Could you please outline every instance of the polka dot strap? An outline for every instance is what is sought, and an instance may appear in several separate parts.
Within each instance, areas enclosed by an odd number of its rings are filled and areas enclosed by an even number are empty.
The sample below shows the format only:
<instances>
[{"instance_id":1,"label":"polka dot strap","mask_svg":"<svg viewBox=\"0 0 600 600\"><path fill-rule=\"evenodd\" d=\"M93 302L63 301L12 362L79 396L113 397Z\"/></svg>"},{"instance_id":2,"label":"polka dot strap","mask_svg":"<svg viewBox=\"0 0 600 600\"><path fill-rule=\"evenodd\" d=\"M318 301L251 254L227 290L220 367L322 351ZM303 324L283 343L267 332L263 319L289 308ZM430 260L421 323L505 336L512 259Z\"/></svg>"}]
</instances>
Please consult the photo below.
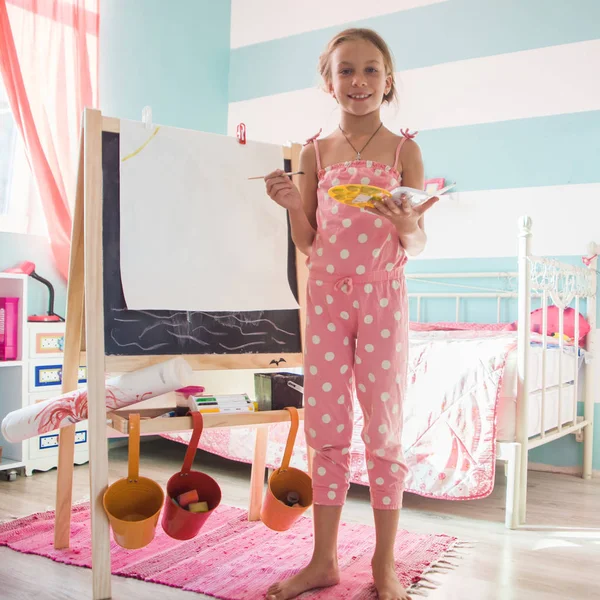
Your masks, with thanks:
<instances>
[{"instance_id":1,"label":"polka dot strap","mask_svg":"<svg viewBox=\"0 0 600 600\"><path fill-rule=\"evenodd\" d=\"M304 146L305 146L314 141L319 137L322 131L322 128L321 128L318 133L307 139L303 145Z\"/></svg>"},{"instance_id":2,"label":"polka dot strap","mask_svg":"<svg viewBox=\"0 0 600 600\"><path fill-rule=\"evenodd\" d=\"M408 128L406 129L401 129L400 132L403 136L397 148L395 158L394 165L395 170L398 168L398 164L400 152L401 149L407 138L408 139L414 139L418 133L418 131L411 133Z\"/></svg>"},{"instance_id":3,"label":"polka dot strap","mask_svg":"<svg viewBox=\"0 0 600 600\"><path fill-rule=\"evenodd\" d=\"M315 150L316 162L318 172L319 171L321 171L321 163L319 150L318 143L317 139L314 139L313 142Z\"/></svg>"},{"instance_id":4,"label":"polka dot strap","mask_svg":"<svg viewBox=\"0 0 600 600\"><path fill-rule=\"evenodd\" d=\"M403 137L399 143L395 154L394 169L398 169L398 165L400 153L402 147L407 138Z\"/></svg>"},{"instance_id":5,"label":"polka dot strap","mask_svg":"<svg viewBox=\"0 0 600 600\"><path fill-rule=\"evenodd\" d=\"M317 138L319 137L322 131L322 127L318 133L311 137L306 140L304 146L308 145L309 143L313 143L315 149L316 161L318 171L322 170L321 169L321 164L319 151Z\"/></svg>"},{"instance_id":6,"label":"polka dot strap","mask_svg":"<svg viewBox=\"0 0 600 600\"><path fill-rule=\"evenodd\" d=\"M286 407L286 410L290 412L291 425L281 465L280 470L286 470L289 466L299 425L299 419L297 409L294 407Z\"/></svg>"},{"instance_id":7,"label":"polka dot strap","mask_svg":"<svg viewBox=\"0 0 600 600\"><path fill-rule=\"evenodd\" d=\"M412 139L415 138L418 133L418 131L413 132L415 133L410 133L410 131L407 127L407 129L401 129L400 132L404 137L408 139Z\"/></svg>"}]
</instances>

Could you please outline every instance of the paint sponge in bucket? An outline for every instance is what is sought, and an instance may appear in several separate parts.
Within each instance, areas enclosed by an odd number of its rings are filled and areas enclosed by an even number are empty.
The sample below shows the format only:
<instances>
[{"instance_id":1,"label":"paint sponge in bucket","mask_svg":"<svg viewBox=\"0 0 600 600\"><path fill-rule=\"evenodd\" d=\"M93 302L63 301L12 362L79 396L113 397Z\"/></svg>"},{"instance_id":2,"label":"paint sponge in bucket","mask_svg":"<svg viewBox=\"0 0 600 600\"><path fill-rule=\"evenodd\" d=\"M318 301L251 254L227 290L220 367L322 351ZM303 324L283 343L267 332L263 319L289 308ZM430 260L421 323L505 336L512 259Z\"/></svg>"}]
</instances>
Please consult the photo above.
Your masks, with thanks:
<instances>
[{"instance_id":1,"label":"paint sponge in bucket","mask_svg":"<svg viewBox=\"0 0 600 600\"><path fill-rule=\"evenodd\" d=\"M197 490L193 488L193 490L188 491L181 494L177 497L177 502L181 508L185 508L192 503L196 503L199 502L199 498Z\"/></svg>"},{"instance_id":2,"label":"paint sponge in bucket","mask_svg":"<svg viewBox=\"0 0 600 600\"><path fill-rule=\"evenodd\" d=\"M189 512L196 513L203 513L208 512L209 508L208 507L208 503L205 501L200 501L202 502L198 502L189 504L187 508L188 508Z\"/></svg>"}]
</instances>

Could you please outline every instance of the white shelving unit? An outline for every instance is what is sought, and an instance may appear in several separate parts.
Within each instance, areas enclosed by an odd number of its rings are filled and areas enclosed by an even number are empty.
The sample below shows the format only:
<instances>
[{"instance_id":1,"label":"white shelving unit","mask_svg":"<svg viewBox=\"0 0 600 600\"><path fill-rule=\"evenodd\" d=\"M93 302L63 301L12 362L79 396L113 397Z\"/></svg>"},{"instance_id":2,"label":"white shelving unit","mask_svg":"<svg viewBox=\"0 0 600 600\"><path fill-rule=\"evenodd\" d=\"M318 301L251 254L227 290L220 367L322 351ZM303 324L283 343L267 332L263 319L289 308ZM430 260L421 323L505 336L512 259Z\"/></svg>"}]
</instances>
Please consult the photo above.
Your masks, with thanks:
<instances>
[{"instance_id":1,"label":"white shelving unit","mask_svg":"<svg viewBox=\"0 0 600 600\"><path fill-rule=\"evenodd\" d=\"M0 361L0 421L10 412L23 406L27 382L24 358L28 356L27 341L27 304L28 276L24 275L0 273L0 297L19 297L19 308L18 355L15 361ZM26 470L26 454L25 443L12 444L7 442L0 433L0 446L2 446L2 457L0 461L0 471L5 471L13 479L16 472Z\"/></svg>"},{"instance_id":2,"label":"white shelving unit","mask_svg":"<svg viewBox=\"0 0 600 600\"><path fill-rule=\"evenodd\" d=\"M28 276L15 274L0 273L0 297L19 297L19 330L17 359L12 361L0 361L0 422L8 413L23 407L61 394L63 347L65 324L58 322L27 322ZM29 476L36 470L45 471L58 466L58 430L17 443L10 443L0 434L0 444L3 450L0 462L0 471L10 479L14 479L17 473L22 472ZM82 464L88 462L87 420L78 424L76 436L75 463ZM80 372L80 385L85 385L86 381L85 367Z\"/></svg>"}]
</instances>

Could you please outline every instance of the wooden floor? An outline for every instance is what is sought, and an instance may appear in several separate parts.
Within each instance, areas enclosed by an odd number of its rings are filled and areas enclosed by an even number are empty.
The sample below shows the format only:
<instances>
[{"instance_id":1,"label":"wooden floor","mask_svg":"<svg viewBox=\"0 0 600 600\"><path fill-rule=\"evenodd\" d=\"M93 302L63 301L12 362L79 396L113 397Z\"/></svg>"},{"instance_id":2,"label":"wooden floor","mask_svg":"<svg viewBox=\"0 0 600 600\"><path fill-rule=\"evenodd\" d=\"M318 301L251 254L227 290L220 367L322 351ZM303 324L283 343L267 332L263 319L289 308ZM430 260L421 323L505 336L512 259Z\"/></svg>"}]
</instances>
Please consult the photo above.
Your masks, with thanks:
<instances>
[{"instance_id":1,"label":"wooden floor","mask_svg":"<svg viewBox=\"0 0 600 600\"><path fill-rule=\"evenodd\" d=\"M407 493L400 526L412 531L445 533L476 542L476 547L460 561L460 567L446 575L437 575L442 585L427 596L432 600L556 600L600 599L600 478L590 481L570 476L535 472L530 473L528 525L522 529L510 532L503 527L505 482L501 468L493 494L485 500L466 502L448 502L425 499ZM25 555L0 547L0 598L14 600L37 598L41 600L80 600L91 597L91 570L62 565L40 557ZM27 478L19 476L15 482L0 481L0 520L24 516L33 512L53 508L56 474L54 470ZM227 505L246 507L249 486L250 469L248 465L232 462L204 453L198 453L196 460L206 472L217 476ZM143 444L141 472L164 486L168 478L179 469L183 458L183 446L160 438ZM176 600L207 598L201 595L113 576L113 599ZM343 520L372 524L367 487L352 486L343 516ZM112 481L126 474L126 448L117 448L110 451L110 476ZM88 465L75 468L74 501L88 496Z\"/></svg>"}]
</instances>

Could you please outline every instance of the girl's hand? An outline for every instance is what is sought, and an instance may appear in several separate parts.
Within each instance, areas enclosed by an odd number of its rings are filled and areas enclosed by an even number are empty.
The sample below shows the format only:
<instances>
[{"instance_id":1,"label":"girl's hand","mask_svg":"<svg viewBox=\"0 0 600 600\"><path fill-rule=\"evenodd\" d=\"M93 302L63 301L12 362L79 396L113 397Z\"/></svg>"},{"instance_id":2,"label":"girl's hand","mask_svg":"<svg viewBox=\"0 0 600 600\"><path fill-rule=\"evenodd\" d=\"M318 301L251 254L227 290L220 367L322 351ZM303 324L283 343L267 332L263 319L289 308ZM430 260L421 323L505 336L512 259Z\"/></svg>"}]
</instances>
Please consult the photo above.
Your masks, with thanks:
<instances>
[{"instance_id":1,"label":"girl's hand","mask_svg":"<svg viewBox=\"0 0 600 600\"><path fill-rule=\"evenodd\" d=\"M288 210L293 211L302 208L302 199L299 190L292 182L291 178L284 174L283 170L276 170L265 177L267 195L279 205Z\"/></svg>"},{"instance_id":2,"label":"girl's hand","mask_svg":"<svg viewBox=\"0 0 600 600\"><path fill-rule=\"evenodd\" d=\"M439 199L438 197L432 197L425 202L414 207L405 193L401 197L401 203L399 207L391 197L386 197L375 203L375 208L367 208L368 211L378 216L382 216L388 219L395 227L400 236L413 233L419 229L419 221L426 211L430 209Z\"/></svg>"}]
</instances>

